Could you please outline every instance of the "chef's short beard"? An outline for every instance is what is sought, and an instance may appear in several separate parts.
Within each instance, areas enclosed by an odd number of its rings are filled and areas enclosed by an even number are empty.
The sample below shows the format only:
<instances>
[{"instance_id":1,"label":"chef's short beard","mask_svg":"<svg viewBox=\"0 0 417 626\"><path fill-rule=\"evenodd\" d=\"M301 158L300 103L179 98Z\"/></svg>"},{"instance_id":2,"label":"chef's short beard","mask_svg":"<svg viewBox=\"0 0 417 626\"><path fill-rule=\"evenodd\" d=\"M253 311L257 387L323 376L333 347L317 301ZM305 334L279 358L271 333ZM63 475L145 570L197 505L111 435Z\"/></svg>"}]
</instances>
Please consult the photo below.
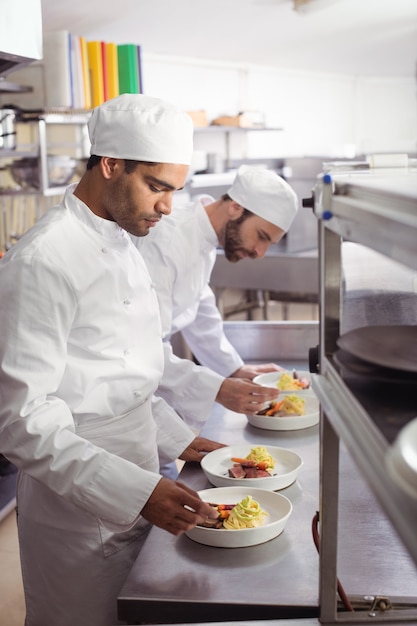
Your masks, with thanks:
<instances>
[{"instance_id":1,"label":"chef's short beard","mask_svg":"<svg viewBox=\"0 0 417 626\"><path fill-rule=\"evenodd\" d=\"M103 204L110 217L114 221L122 228L132 235L140 237L146 236L150 230L145 224L144 220L147 216L141 212L138 216L137 205L130 189L125 176L122 176L111 185L107 187L102 197Z\"/></svg>"},{"instance_id":2,"label":"chef's short beard","mask_svg":"<svg viewBox=\"0 0 417 626\"><path fill-rule=\"evenodd\" d=\"M241 226L244 221L252 215L246 211L236 220L231 220L227 222L223 233L224 241L223 247L225 256L227 260L233 263L240 261L242 258L240 253L244 252L244 255L254 259L256 256L244 247L240 233L241 231Z\"/></svg>"}]
</instances>

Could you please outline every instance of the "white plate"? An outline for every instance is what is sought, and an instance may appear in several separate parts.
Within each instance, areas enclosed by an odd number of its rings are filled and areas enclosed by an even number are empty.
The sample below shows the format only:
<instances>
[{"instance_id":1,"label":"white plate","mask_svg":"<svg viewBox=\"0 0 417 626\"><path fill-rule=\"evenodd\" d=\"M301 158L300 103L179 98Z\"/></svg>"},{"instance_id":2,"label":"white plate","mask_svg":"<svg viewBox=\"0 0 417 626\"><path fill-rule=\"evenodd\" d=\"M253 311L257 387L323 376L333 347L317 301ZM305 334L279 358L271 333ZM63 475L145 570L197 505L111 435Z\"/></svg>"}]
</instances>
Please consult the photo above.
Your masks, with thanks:
<instances>
[{"instance_id":1,"label":"white plate","mask_svg":"<svg viewBox=\"0 0 417 626\"><path fill-rule=\"evenodd\" d=\"M260 444L264 446L275 461L275 466L270 477L248 478L240 479L229 477L228 472L229 468L233 466L232 457L245 458L250 454L252 448L258 446L247 444L242 445L232 446L221 448L209 453L202 459L201 466L210 483L217 487L228 487L241 486L247 489L256 488L274 491L282 489L293 483L296 479L303 462L300 456L293 451L283 448Z\"/></svg>"},{"instance_id":2,"label":"white plate","mask_svg":"<svg viewBox=\"0 0 417 626\"><path fill-rule=\"evenodd\" d=\"M277 388L277 384L280 378L283 373L288 373L292 375L293 371L291 370L271 372L257 376L253 379L253 382L263 386ZM312 373L302 370L296 370L299 378L306 378L311 382ZM309 389L298 389L293 392L299 393L315 395L310 385ZM288 393L294 393L289 391Z\"/></svg>"},{"instance_id":3,"label":"white plate","mask_svg":"<svg viewBox=\"0 0 417 626\"><path fill-rule=\"evenodd\" d=\"M389 449L386 459L386 463L389 474L396 484L405 492L412 497L417 499L417 417L401 429L394 442Z\"/></svg>"},{"instance_id":4,"label":"white plate","mask_svg":"<svg viewBox=\"0 0 417 626\"><path fill-rule=\"evenodd\" d=\"M291 430L297 430L315 426L319 421L319 402L317 397L313 395L306 395L302 392L301 394L305 400L305 404L306 414L299 416L288 416L284 417L259 415L246 415L248 422L253 426L261 429L282 431ZM293 395L297 395L301 392L287 392ZM281 397L285 392L281 392Z\"/></svg>"},{"instance_id":5,"label":"white plate","mask_svg":"<svg viewBox=\"0 0 417 626\"><path fill-rule=\"evenodd\" d=\"M192 540L205 545L226 548L247 547L264 543L276 537L283 532L293 507L289 499L280 494L261 489L239 487L228 487L209 489L198 492L200 497L205 501L217 504L236 504L249 495L253 497L268 514L263 525L257 528L234 530L206 528L198 526L185 533Z\"/></svg>"}]
</instances>

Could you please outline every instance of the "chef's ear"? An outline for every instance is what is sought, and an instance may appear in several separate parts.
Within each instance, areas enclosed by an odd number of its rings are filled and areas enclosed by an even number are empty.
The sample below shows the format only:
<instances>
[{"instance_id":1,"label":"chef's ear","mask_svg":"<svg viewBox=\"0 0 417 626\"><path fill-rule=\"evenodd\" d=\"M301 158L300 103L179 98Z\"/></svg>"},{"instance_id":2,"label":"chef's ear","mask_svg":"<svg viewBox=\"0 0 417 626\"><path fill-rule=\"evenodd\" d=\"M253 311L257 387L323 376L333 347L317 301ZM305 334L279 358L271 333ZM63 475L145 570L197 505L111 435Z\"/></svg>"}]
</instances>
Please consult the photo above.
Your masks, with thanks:
<instances>
[{"instance_id":1,"label":"chef's ear","mask_svg":"<svg viewBox=\"0 0 417 626\"><path fill-rule=\"evenodd\" d=\"M243 207L239 204L233 200L231 200L228 207L229 217L230 220L236 220L240 218L244 211L244 207Z\"/></svg>"},{"instance_id":2,"label":"chef's ear","mask_svg":"<svg viewBox=\"0 0 417 626\"><path fill-rule=\"evenodd\" d=\"M117 162L118 160L112 157L102 157L101 161L102 171L103 174L105 178L111 178L113 175L116 168Z\"/></svg>"}]
</instances>

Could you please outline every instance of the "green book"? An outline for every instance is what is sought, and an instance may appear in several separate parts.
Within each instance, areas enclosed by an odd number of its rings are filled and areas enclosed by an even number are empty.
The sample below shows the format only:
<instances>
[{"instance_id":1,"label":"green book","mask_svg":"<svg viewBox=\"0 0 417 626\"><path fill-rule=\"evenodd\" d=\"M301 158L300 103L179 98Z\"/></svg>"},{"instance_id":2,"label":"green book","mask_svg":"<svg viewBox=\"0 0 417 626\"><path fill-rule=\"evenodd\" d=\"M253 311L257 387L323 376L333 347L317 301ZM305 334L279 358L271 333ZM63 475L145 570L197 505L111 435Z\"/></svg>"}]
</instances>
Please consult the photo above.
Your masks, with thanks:
<instances>
[{"instance_id":1,"label":"green book","mask_svg":"<svg viewBox=\"0 0 417 626\"><path fill-rule=\"evenodd\" d=\"M138 63L138 58L137 45L133 44L120 44L117 46L118 52L119 91L120 94L127 93L140 93L140 87Z\"/></svg>"}]
</instances>

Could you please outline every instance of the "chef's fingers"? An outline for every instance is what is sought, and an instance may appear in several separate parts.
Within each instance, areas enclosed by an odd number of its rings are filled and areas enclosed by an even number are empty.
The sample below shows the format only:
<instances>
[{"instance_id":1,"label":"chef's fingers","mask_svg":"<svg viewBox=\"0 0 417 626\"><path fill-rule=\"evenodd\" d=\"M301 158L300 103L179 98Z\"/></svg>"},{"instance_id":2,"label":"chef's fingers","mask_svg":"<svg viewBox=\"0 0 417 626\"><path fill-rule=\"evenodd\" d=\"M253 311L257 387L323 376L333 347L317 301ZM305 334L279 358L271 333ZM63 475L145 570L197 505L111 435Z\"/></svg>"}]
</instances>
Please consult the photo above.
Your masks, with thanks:
<instances>
[{"instance_id":1,"label":"chef's fingers","mask_svg":"<svg viewBox=\"0 0 417 626\"><path fill-rule=\"evenodd\" d=\"M180 456L179 459L190 462L200 462L206 453L207 453L225 446L226 444L221 443L217 442L204 438L200 437L196 437Z\"/></svg>"},{"instance_id":2,"label":"chef's fingers","mask_svg":"<svg viewBox=\"0 0 417 626\"><path fill-rule=\"evenodd\" d=\"M247 379L228 378L223 381L215 400L229 409L239 413L255 413L263 407L264 403L270 402L278 397L279 393L279 389L260 386Z\"/></svg>"},{"instance_id":3,"label":"chef's fingers","mask_svg":"<svg viewBox=\"0 0 417 626\"><path fill-rule=\"evenodd\" d=\"M277 371L285 371L285 368L277 364L273 363L265 363L263 364L259 364L251 366L254 371L256 371L257 374L274 372Z\"/></svg>"},{"instance_id":4,"label":"chef's fingers","mask_svg":"<svg viewBox=\"0 0 417 626\"><path fill-rule=\"evenodd\" d=\"M200 498L197 492L178 480L174 482L175 488L179 491L176 494L176 501L183 507L185 507L190 510L195 514L204 518L211 515L215 517L213 514L212 507ZM187 515L187 519L191 518Z\"/></svg>"},{"instance_id":5,"label":"chef's fingers","mask_svg":"<svg viewBox=\"0 0 417 626\"><path fill-rule=\"evenodd\" d=\"M201 522L208 517L214 519L217 517L217 513L210 505L203 501L195 491L191 489L183 483L179 481L174 482L178 488L186 492L181 499L183 506L187 508L192 510L200 519L197 521Z\"/></svg>"},{"instance_id":6,"label":"chef's fingers","mask_svg":"<svg viewBox=\"0 0 417 626\"><path fill-rule=\"evenodd\" d=\"M245 413L253 415L266 408L269 407L272 402L277 400L280 391L272 389L273 393L271 394L257 394L259 393L252 394L252 398L248 398L248 402L245 409Z\"/></svg>"},{"instance_id":7,"label":"chef's fingers","mask_svg":"<svg viewBox=\"0 0 417 626\"><path fill-rule=\"evenodd\" d=\"M263 402L275 400L279 397L280 391L278 388L266 387L262 387L259 385L255 385L256 388L251 390L252 402Z\"/></svg>"},{"instance_id":8,"label":"chef's fingers","mask_svg":"<svg viewBox=\"0 0 417 626\"><path fill-rule=\"evenodd\" d=\"M202 437L196 437L191 444L194 449L198 451L209 452L227 446L225 444Z\"/></svg>"},{"instance_id":9,"label":"chef's fingers","mask_svg":"<svg viewBox=\"0 0 417 626\"><path fill-rule=\"evenodd\" d=\"M232 377L237 378L245 378L252 379L261 374L280 371L284 371L284 368L274 363L267 363L254 365L245 364L231 375Z\"/></svg>"},{"instance_id":10,"label":"chef's fingers","mask_svg":"<svg viewBox=\"0 0 417 626\"><path fill-rule=\"evenodd\" d=\"M194 527L199 523L201 523L209 517L214 518L217 514L209 505L201 500L196 492L181 483L164 478L162 478L155 488L141 512L142 516L151 523L173 534L178 535Z\"/></svg>"},{"instance_id":11,"label":"chef's fingers","mask_svg":"<svg viewBox=\"0 0 417 626\"><path fill-rule=\"evenodd\" d=\"M166 521L166 525L160 527L175 535L179 535L195 527L198 523L202 523L206 520L208 516L201 517L196 515L194 512L184 507L179 507L174 514Z\"/></svg>"}]
</instances>

